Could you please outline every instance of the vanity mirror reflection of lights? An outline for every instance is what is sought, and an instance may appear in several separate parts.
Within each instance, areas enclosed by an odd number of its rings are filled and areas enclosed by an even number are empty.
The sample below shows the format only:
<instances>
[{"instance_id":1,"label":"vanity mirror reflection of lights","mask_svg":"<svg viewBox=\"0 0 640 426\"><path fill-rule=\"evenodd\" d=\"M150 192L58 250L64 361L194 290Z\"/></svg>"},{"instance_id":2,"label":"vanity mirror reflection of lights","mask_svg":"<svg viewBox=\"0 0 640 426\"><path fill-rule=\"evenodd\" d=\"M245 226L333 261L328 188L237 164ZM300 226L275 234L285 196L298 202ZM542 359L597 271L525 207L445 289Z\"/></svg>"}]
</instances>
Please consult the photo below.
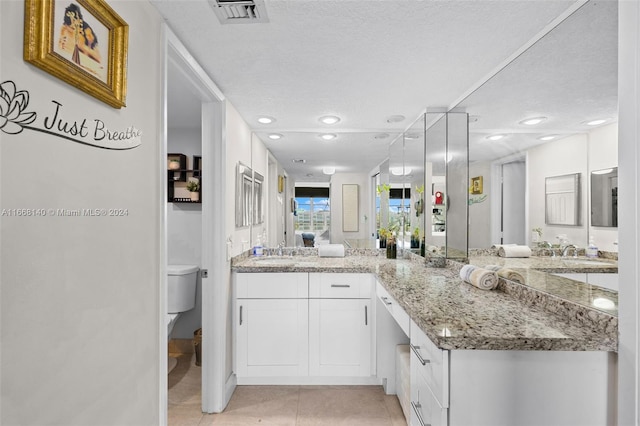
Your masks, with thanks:
<instances>
[{"instance_id":1,"label":"vanity mirror reflection of lights","mask_svg":"<svg viewBox=\"0 0 640 426\"><path fill-rule=\"evenodd\" d=\"M483 191L479 193L469 190L469 248L484 249L496 244L521 244L536 248L542 241L554 245L575 244L583 257L590 240L594 240L600 252L617 259L617 221L613 223L613 212L617 210L617 177L611 175L603 185L595 172L606 169L617 170L617 2L589 2L578 9L456 106L472 117L469 124L469 177L483 177ZM550 177L579 175L576 201L581 220L569 225L562 221L545 219L545 181ZM525 121L532 117L539 118L533 125ZM505 135L500 139L492 140L491 135ZM606 203L600 196L605 193L609 194ZM598 208L606 205L606 214ZM611 217L609 221L602 221L604 216Z\"/></svg>"}]
</instances>

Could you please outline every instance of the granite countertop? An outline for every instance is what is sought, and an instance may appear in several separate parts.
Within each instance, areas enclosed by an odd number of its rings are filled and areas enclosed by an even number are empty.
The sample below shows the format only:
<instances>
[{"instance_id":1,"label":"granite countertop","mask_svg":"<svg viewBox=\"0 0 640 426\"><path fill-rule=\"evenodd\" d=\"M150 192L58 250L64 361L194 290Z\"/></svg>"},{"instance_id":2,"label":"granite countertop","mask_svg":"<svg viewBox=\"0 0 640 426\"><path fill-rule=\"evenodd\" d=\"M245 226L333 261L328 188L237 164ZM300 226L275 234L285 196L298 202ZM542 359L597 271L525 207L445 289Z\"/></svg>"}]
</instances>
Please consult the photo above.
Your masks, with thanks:
<instances>
[{"instance_id":1,"label":"granite countertop","mask_svg":"<svg viewBox=\"0 0 640 426\"><path fill-rule=\"evenodd\" d=\"M503 266L518 272L524 277L527 286L565 300L617 316L618 312L618 293L612 290L563 277L552 275L554 273L618 273L617 260L601 259L593 260L586 258L565 258L567 259L534 256L527 258L505 258L493 256L474 256L469 258L470 264L482 267L489 265L496 265Z\"/></svg>"},{"instance_id":2,"label":"granite countertop","mask_svg":"<svg viewBox=\"0 0 640 426\"><path fill-rule=\"evenodd\" d=\"M461 280L455 268L427 268L422 258L388 260L377 250L375 255L353 255L342 258L321 258L313 256L248 258L234 263L232 267L234 272L358 272L375 274L380 282L414 321L440 349L531 350L594 350L617 351L617 316L575 305L570 301L562 301L549 310L549 303L540 303L535 298L545 293L535 293L534 300L530 300L509 289L488 291L481 290ZM572 305L570 309L564 310L564 304Z\"/></svg>"}]
</instances>

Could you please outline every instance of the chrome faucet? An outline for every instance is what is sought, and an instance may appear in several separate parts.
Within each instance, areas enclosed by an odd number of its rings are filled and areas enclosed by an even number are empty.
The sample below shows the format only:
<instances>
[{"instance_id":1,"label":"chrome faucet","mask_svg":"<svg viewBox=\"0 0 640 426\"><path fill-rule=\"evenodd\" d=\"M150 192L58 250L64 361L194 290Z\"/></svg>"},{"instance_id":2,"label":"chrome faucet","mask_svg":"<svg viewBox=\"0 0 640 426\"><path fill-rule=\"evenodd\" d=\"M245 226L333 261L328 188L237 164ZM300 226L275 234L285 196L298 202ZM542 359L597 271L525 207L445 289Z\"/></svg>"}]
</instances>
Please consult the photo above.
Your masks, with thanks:
<instances>
[{"instance_id":1,"label":"chrome faucet","mask_svg":"<svg viewBox=\"0 0 640 426\"><path fill-rule=\"evenodd\" d=\"M545 241L540 244L543 246L543 253L544 255L544 250L548 250L550 253L550 257L555 258L555 251L554 251L551 243L547 241Z\"/></svg>"},{"instance_id":2,"label":"chrome faucet","mask_svg":"<svg viewBox=\"0 0 640 426\"><path fill-rule=\"evenodd\" d=\"M573 257L577 257L578 255L578 249L576 245L570 244L564 247L562 251L562 256L563 258L567 257L567 254L570 248L574 250L574 254Z\"/></svg>"}]
</instances>

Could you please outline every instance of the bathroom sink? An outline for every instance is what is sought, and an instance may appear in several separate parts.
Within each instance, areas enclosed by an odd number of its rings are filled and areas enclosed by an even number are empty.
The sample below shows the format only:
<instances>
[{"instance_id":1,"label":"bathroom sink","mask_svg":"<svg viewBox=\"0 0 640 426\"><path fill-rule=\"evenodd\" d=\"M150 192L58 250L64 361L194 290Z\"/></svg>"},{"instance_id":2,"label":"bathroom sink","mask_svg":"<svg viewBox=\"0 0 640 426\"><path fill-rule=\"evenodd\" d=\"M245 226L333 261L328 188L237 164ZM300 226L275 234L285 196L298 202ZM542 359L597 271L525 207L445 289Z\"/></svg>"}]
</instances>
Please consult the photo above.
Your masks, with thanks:
<instances>
[{"instance_id":1,"label":"bathroom sink","mask_svg":"<svg viewBox=\"0 0 640 426\"><path fill-rule=\"evenodd\" d=\"M567 265L587 265L596 267L601 266L615 266L615 264L613 263L596 260L578 259L565 259L561 260Z\"/></svg>"},{"instance_id":2,"label":"bathroom sink","mask_svg":"<svg viewBox=\"0 0 640 426\"><path fill-rule=\"evenodd\" d=\"M261 264L268 265L293 265L296 261L292 258L283 258L267 257L265 258L256 258L255 261Z\"/></svg>"}]
</instances>

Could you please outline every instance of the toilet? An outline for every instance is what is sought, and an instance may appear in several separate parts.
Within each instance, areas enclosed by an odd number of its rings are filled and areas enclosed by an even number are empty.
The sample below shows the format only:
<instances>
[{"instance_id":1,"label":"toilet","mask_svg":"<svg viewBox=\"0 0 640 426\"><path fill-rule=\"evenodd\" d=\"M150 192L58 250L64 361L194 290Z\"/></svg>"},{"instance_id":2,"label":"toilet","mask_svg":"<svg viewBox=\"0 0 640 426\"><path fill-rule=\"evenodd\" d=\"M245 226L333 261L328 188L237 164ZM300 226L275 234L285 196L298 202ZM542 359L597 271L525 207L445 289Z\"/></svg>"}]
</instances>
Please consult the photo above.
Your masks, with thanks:
<instances>
[{"instance_id":1,"label":"toilet","mask_svg":"<svg viewBox=\"0 0 640 426\"><path fill-rule=\"evenodd\" d=\"M168 336L170 341L173 328L182 313L195 308L196 298L197 274L199 270L199 266L195 265L168 265L167 269L168 279L168 300L167 318Z\"/></svg>"}]
</instances>

